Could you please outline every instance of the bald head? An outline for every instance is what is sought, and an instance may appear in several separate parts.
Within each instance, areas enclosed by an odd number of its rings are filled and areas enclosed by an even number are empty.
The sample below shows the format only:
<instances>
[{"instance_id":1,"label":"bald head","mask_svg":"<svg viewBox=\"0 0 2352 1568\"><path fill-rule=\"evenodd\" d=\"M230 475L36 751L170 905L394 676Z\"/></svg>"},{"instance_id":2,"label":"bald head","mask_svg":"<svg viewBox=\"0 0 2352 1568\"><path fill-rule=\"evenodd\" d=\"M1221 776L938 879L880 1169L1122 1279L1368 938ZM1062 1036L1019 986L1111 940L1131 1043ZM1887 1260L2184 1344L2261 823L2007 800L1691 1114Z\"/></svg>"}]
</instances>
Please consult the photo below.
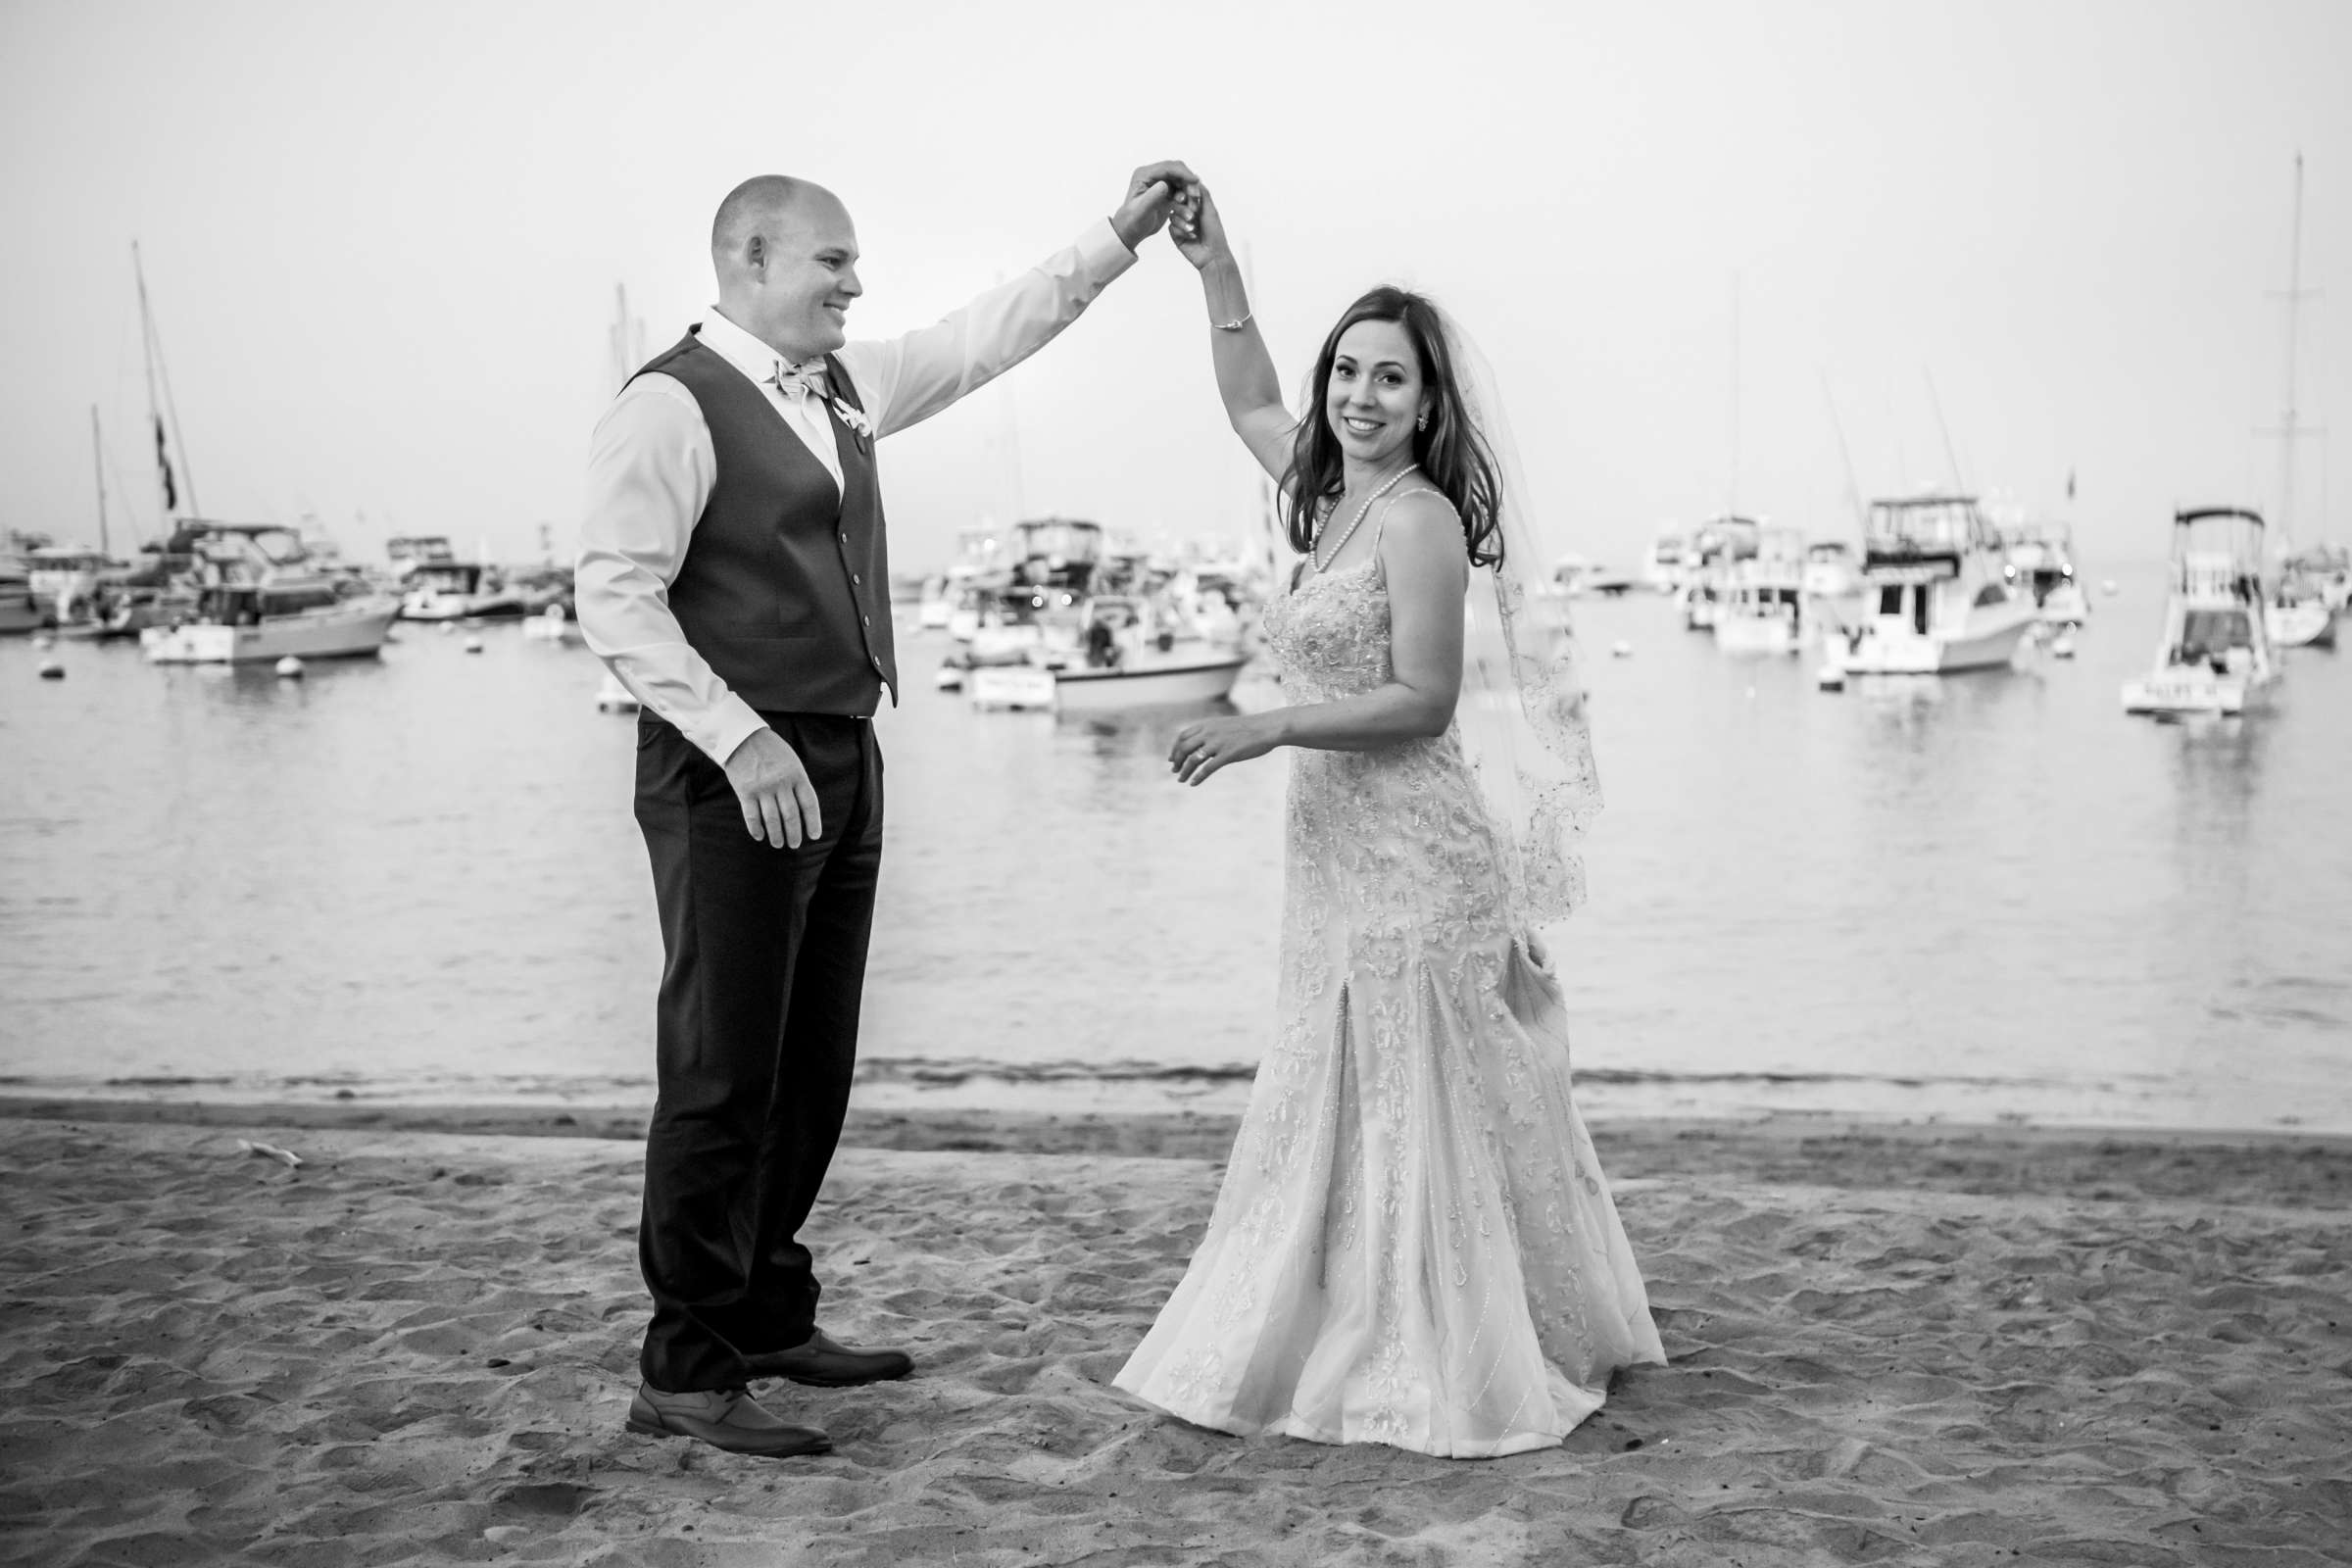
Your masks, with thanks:
<instances>
[{"instance_id":1,"label":"bald head","mask_svg":"<svg viewBox=\"0 0 2352 1568\"><path fill-rule=\"evenodd\" d=\"M811 182L788 175L769 174L752 177L735 187L722 201L714 217L710 241L714 262L741 253L755 235L774 236L787 226L801 222L822 206L846 219L846 209L831 192Z\"/></svg>"},{"instance_id":2,"label":"bald head","mask_svg":"<svg viewBox=\"0 0 2352 1568\"><path fill-rule=\"evenodd\" d=\"M846 337L843 325L848 306L862 292L854 268L858 255L854 228L845 205L825 187L791 176L770 173L746 180L727 194L713 218L710 244L722 314L795 361L838 348Z\"/></svg>"}]
</instances>

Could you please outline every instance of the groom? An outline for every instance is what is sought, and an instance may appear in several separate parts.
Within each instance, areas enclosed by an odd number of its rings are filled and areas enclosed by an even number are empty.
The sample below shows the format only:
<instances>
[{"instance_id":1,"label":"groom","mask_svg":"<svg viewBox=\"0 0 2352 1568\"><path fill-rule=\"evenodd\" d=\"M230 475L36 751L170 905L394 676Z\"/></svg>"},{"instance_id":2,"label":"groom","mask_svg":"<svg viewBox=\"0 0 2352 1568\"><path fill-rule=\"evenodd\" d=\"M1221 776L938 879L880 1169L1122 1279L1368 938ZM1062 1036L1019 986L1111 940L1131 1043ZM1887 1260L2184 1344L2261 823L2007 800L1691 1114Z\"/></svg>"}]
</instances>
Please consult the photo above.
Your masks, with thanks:
<instances>
[{"instance_id":1,"label":"groom","mask_svg":"<svg viewBox=\"0 0 2352 1568\"><path fill-rule=\"evenodd\" d=\"M989 291L936 324L889 341L846 342L845 314L861 293L856 233L845 206L827 190L784 175L751 178L724 198L710 233L718 305L624 386L594 433L576 579L577 615L589 646L641 701L634 809L649 850L665 956L657 1008L658 1098L648 1137L639 1261L655 1306L627 1426L768 1457L825 1451L825 1434L779 1420L747 1393L756 1377L838 1387L906 1376L909 1355L840 1345L817 1327L818 1281L797 1233L810 1211L846 1116L882 837L884 773L869 720L896 678L876 441L936 414L1047 344L1130 265L1193 175L1179 163L1136 170L1118 211L1021 277Z\"/></svg>"}]
</instances>

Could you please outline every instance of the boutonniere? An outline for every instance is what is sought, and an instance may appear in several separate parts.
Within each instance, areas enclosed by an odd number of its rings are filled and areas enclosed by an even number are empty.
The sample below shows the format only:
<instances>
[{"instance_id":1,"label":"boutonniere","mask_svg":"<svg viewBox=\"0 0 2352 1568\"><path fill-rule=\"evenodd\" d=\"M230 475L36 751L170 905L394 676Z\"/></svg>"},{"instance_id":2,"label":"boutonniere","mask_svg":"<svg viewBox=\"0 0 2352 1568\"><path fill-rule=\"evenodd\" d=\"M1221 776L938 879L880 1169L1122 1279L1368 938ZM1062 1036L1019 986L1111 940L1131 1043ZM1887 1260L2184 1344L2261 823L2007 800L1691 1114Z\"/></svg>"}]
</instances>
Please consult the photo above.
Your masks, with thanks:
<instances>
[{"instance_id":1,"label":"boutonniere","mask_svg":"<svg viewBox=\"0 0 2352 1568\"><path fill-rule=\"evenodd\" d=\"M860 451L866 450L874 435L873 425L865 414L837 395L830 398L830 406L835 416L857 438Z\"/></svg>"}]
</instances>

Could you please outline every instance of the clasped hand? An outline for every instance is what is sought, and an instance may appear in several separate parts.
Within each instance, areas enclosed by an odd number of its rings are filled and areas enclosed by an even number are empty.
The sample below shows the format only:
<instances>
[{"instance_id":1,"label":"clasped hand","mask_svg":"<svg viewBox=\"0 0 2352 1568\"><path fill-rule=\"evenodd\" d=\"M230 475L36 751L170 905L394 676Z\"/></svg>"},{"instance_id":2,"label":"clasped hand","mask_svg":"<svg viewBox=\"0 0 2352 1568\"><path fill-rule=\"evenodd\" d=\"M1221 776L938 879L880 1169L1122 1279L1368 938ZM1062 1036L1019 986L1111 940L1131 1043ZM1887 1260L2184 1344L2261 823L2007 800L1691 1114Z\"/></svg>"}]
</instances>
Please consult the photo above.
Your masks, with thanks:
<instances>
[{"instance_id":1,"label":"clasped hand","mask_svg":"<svg viewBox=\"0 0 2352 1568\"><path fill-rule=\"evenodd\" d=\"M1199 187L1197 176L1180 161L1166 160L1144 166L1133 172L1122 204L1109 220L1119 239L1132 252L1167 221L1172 206L1190 200Z\"/></svg>"},{"instance_id":2,"label":"clasped hand","mask_svg":"<svg viewBox=\"0 0 2352 1568\"><path fill-rule=\"evenodd\" d=\"M1168 758L1179 782L1197 786L1223 766L1264 756L1278 744L1274 728L1264 715L1236 715L1205 718L1188 724L1178 731Z\"/></svg>"}]
</instances>

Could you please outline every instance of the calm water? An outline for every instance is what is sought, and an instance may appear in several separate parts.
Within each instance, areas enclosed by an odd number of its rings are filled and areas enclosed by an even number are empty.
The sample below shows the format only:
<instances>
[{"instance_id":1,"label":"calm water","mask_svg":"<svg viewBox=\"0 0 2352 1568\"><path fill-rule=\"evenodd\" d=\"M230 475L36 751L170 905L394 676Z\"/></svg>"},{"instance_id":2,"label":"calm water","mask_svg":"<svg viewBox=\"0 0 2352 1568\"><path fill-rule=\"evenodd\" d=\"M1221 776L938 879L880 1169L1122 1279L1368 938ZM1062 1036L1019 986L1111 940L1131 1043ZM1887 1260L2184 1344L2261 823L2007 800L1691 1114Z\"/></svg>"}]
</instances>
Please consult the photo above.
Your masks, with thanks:
<instances>
[{"instance_id":1,"label":"calm water","mask_svg":"<svg viewBox=\"0 0 2352 1568\"><path fill-rule=\"evenodd\" d=\"M2293 654L2279 710L2247 722L2162 726L2120 714L2118 682L2146 661L2160 606L2151 569L2100 604L2075 662L1832 696L1813 690L1808 661L1732 662L1649 598L1581 608L1608 808L1590 845L1592 902L1557 942L1576 1015L1582 1095L1600 1114L1814 1108L1920 1116L2352 1129L2352 652ZM42 682L26 640L0 642L0 1072L18 1083L119 1093L643 1099L659 951L644 857L629 812L633 721L594 710L595 661L493 625L470 656L462 637L410 627L379 662L315 666L302 683L257 671L145 666L131 648L62 645L69 679ZM868 1001L866 1102L1233 1107L1269 1028L1280 890L1282 761L1250 764L1191 792L1170 782L1161 758L1179 716L1102 723L976 711L928 688L942 642L906 633L906 706L883 717L892 826ZM1280 700L1262 680L1236 694L1246 708Z\"/></svg>"}]
</instances>

